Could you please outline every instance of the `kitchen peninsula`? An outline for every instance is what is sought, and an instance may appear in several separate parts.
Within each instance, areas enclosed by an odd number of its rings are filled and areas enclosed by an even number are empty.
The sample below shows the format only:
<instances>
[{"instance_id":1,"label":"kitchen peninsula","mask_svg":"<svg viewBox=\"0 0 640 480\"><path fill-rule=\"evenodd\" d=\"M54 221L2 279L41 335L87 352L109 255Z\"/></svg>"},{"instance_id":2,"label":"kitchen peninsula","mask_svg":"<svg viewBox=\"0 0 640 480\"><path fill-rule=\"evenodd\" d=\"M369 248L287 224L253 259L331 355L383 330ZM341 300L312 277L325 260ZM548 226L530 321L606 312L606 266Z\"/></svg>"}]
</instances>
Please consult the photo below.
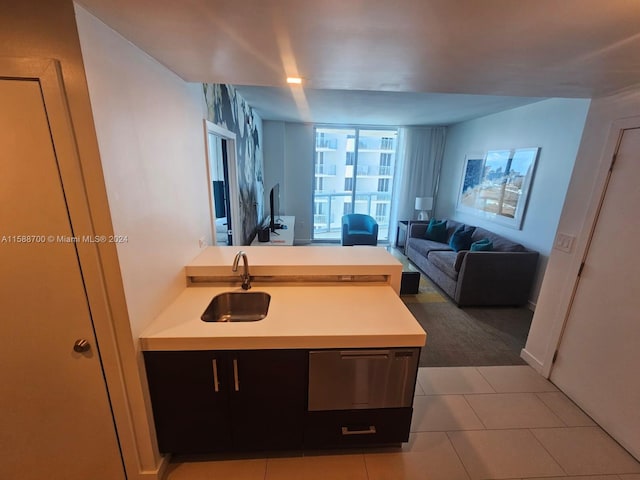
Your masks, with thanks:
<instances>
[{"instance_id":1,"label":"kitchen peninsula","mask_svg":"<svg viewBox=\"0 0 640 480\"><path fill-rule=\"evenodd\" d=\"M163 453L201 453L248 450L315 448L396 444L408 440L419 352L427 336L398 296L402 265L381 247L283 247L279 248L242 246L248 257L252 288L245 292L240 288L239 273L230 272L238 247L209 247L185 267L188 287L143 333L139 341L144 354L159 445ZM242 295L260 291L271 296L266 318L244 322L204 322L200 318L214 296L231 291Z\"/></svg>"},{"instance_id":2,"label":"kitchen peninsula","mask_svg":"<svg viewBox=\"0 0 640 480\"><path fill-rule=\"evenodd\" d=\"M305 282L344 284L390 285L397 294L400 290L402 264L383 248L368 246L342 247L307 246L284 246L277 248L271 248L267 246L226 246L224 247L208 247L184 268L188 283L215 284L222 282L237 281L238 275L232 272L230 267L238 250L246 252L249 259L251 275L255 282L266 281L291 282L297 284Z\"/></svg>"}]
</instances>

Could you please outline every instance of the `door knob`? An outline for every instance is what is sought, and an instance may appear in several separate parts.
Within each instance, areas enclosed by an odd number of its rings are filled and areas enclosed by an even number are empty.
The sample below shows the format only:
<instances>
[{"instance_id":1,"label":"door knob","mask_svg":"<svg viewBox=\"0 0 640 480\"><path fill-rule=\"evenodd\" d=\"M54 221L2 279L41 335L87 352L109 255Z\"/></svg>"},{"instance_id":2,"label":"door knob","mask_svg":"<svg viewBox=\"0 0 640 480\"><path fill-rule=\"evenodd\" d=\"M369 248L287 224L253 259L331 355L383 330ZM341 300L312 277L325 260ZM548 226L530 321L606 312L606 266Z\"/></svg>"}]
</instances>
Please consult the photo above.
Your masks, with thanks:
<instances>
[{"instance_id":1,"label":"door knob","mask_svg":"<svg viewBox=\"0 0 640 480\"><path fill-rule=\"evenodd\" d=\"M85 339L78 339L74 344L73 348L75 352L81 353L89 351L91 347L90 343Z\"/></svg>"}]
</instances>

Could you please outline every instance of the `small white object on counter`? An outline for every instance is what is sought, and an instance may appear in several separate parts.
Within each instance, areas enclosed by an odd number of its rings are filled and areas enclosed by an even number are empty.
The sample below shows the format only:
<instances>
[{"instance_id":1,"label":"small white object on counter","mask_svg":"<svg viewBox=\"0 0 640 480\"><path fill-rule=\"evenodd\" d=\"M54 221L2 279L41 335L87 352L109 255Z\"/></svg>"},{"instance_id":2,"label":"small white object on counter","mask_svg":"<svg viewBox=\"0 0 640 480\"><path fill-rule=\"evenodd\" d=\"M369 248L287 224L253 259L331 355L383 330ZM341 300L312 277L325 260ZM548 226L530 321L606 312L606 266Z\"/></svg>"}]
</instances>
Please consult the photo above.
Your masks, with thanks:
<instances>
[{"instance_id":1,"label":"small white object on counter","mask_svg":"<svg viewBox=\"0 0 640 480\"><path fill-rule=\"evenodd\" d=\"M142 350L289 349L329 348L420 347L425 344L426 334L394 290L388 286L379 285L373 286L283 286L266 283L254 283L251 291L263 291L272 295L267 318L252 322L203 322L200 317L214 296L222 292L243 290L223 286L189 287L144 331L140 338Z\"/></svg>"}]
</instances>

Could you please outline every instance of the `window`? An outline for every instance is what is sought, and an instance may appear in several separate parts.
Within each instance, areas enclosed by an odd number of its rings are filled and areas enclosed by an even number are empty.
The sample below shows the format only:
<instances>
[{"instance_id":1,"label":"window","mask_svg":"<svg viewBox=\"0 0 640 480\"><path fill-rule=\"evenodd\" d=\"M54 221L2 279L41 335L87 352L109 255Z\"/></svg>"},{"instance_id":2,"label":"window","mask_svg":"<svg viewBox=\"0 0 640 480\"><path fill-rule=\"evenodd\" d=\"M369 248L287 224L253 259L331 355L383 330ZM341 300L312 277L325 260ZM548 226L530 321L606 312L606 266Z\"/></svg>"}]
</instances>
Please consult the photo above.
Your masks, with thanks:
<instances>
[{"instance_id":1,"label":"window","mask_svg":"<svg viewBox=\"0 0 640 480\"><path fill-rule=\"evenodd\" d=\"M355 157L355 153L353 152L346 152L346 161L345 165L352 166L350 165L354 165Z\"/></svg>"},{"instance_id":2,"label":"window","mask_svg":"<svg viewBox=\"0 0 640 480\"><path fill-rule=\"evenodd\" d=\"M315 173L318 174L323 174L324 172L324 152L317 152L316 155Z\"/></svg>"},{"instance_id":3,"label":"window","mask_svg":"<svg viewBox=\"0 0 640 480\"><path fill-rule=\"evenodd\" d=\"M341 236L341 215L351 213L363 213L373 216L379 223L379 240L383 242L388 239L390 206L392 199L393 179L395 164L397 129L385 129L350 127L316 127L315 132L316 155L314 169L315 175L313 200L315 213L313 235L313 241L339 241ZM325 210L319 211L317 206L320 202Z\"/></svg>"},{"instance_id":4,"label":"window","mask_svg":"<svg viewBox=\"0 0 640 480\"><path fill-rule=\"evenodd\" d=\"M345 185L344 190L348 192L349 191L353 191L353 178L345 178Z\"/></svg>"}]
</instances>

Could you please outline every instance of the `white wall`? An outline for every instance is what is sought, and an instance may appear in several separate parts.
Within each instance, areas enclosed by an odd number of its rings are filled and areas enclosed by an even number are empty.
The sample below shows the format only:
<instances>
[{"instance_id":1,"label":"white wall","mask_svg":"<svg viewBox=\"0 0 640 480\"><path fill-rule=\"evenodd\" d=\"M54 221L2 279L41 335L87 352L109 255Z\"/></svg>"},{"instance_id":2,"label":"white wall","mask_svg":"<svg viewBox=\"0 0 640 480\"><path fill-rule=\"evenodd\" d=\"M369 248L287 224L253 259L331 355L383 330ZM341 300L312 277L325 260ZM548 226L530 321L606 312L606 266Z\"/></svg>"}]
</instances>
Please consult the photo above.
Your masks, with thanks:
<instances>
[{"instance_id":1,"label":"white wall","mask_svg":"<svg viewBox=\"0 0 640 480\"><path fill-rule=\"evenodd\" d=\"M184 265L199 253L199 239L203 237L210 243L211 237L204 126L206 110L201 84L188 84L76 4L77 22L113 229L116 234L126 236L127 242L117 244L117 262L126 301L116 304L124 314L114 320L118 332L123 375L140 464L140 478L154 478L164 465L157 450L142 358L138 344L139 334L185 287Z\"/></svg>"},{"instance_id":2,"label":"white wall","mask_svg":"<svg viewBox=\"0 0 640 480\"><path fill-rule=\"evenodd\" d=\"M79 6L77 12L78 26L112 219L115 233L127 236L128 241L117 245L133 336L136 343L140 333L185 286L183 266L199 253L198 238L205 237L211 244L211 237L203 120L206 112L201 84L188 84Z\"/></svg>"},{"instance_id":3,"label":"white wall","mask_svg":"<svg viewBox=\"0 0 640 480\"><path fill-rule=\"evenodd\" d=\"M270 121L263 121L264 145L265 194L268 195L270 189L276 181L280 183L281 211L288 215L296 216L295 231L295 244L310 244L313 224L312 214L314 135L313 125Z\"/></svg>"},{"instance_id":4,"label":"white wall","mask_svg":"<svg viewBox=\"0 0 640 480\"><path fill-rule=\"evenodd\" d=\"M551 251L558 221L580 141L590 100L578 99L551 99L454 125L448 128L442 169L434 216L441 218L452 218L471 225L477 225L518 242L540 253L539 272L531 292L531 303L536 304L548 256ZM505 227L472 215L457 212L456 208L465 156L470 153L480 153L492 149L527 147L541 147L526 212L521 230Z\"/></svg>"},{"instance_id":5,"label":"white wall","mask_svg":"<svg viewBox=\"0 0 640 480\"><path fill-rule=\"evenodd\" d=\"M534 367L546 375L550 371L552 358L560 337L565 317L569 309L573 289L576 281L578 269L584 254L595 214L592 198L601 194L606 174L615 146L609 139L613 122L619 119L640 115L640 89L634 89L613 96L592 100L575 166L558 225L558 231L576 237L573 250L567 253L554 249L551 254L526 346L522 356ZM620 226L631 220L626 218L620 218ZM629 260L638 264L638 258L629 255Z\"/></svg>"}]
</instances>

